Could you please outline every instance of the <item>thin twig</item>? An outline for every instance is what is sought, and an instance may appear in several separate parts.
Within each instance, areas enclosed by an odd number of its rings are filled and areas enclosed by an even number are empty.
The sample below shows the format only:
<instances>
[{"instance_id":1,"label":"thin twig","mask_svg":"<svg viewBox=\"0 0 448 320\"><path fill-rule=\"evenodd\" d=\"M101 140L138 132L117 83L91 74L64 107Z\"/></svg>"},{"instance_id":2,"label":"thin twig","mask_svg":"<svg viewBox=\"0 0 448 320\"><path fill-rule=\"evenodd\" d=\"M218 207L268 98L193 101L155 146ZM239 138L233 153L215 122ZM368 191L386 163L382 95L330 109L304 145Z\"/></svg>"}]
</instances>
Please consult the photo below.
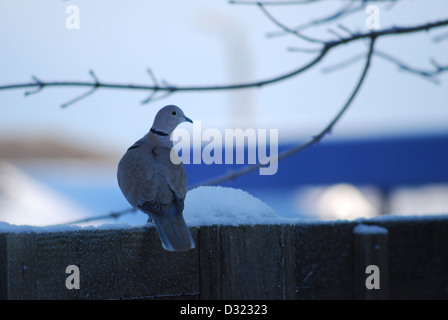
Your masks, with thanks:
<instances>
[{"instance_id":1,"label":"thin twig","mask_svg":"<svg viewBox=\"0 0 448 320\"><path fill-rule=\"evenodd\" d=\"M230 0L228 4L248 5L256 5L259 3L263 3L261 4L270 6L283 5L297 5L308 4L319 1L321 0L306 0L286 1L261 1L263 2L256 1L258 2L252 1L246 1Z\"/></svg>"},{"instance_id":2,"label":"thin twig","mask_svg":"<svg viewBox=\"0 0 448 320\"><path fill-rule=\"evenodd\" d=\"M350 30L345 26L341 24L338 24L337 27L342 30L344 31L351 36L353 36L355 33Z\"/></svg>"},{"instance_id":3,"label":"thin twig","mask_svg":"<svg viewBox=\"0 0 448 320\"><path fill-rule=\"evenodd\" d=\"M134 213L138 210L134 208L128 208L123 210L119 211L112 212L108 214L81 219L67 222L59 224L53 225L54 226L70 225L79 224L95 221L101 220L105 220L113 218L113 219L117 219L125 214Z\"/></svg>"},{"instance_id":4,"label":"thin twig","mask_svg":"<svg viewBox=\"0 0 448 320\"><path fill-rule=\"evenodd\" d=\"M448 66L441 66L434 62L434 60L430 60L435 68L434 70L424 70L409 66L397 58L391 55L381 51L375 51L375 55L380 57L388 61L397 65L400 70L405 71L412 74L420 76L436 84L440 84L440 81L434 77L448 70Z\"/></svg>"},{"instance_id":5,"label":"thin twig","mask_svg":"<svg viewBox=\"0 0 448 320\"><path fill-rule=\"evenodd\" d=\"M153 101L154 96L157 94L158 90L159 89L154 89L151 93L145 100L141 101L141 104L147 104L152 101Z\"/></svg>"},{"instance_id":6,"label":"thin twig","mask_svg":"<svg viewBox=\"0 0 448 320\"><path fill-rule=\"evenodd\" d=\"M339 62L336 64L322 69L322 72L325 73L329 73L339 69L344 68L360 60L364 57L365 57L365 53L361 53L356 55L355 55L341 62Z\"/></svg>"},{"instance_id":7,"label":"thin twig","mask_svg":"<svg viewBox=\"0 0 448 320\"><path fill-rule=\"evenodd\" d=\"M363 9L368 1L362 0L359 2L362 3L358 7L352 8L354 1L351 1L343 5L340 9L333 13L325 17L319 19L313 20L291 29L299 32L312 27L331 22L339 18L341 18L357 12ZM278 31L274 32L267 33L269 37L274 37L283 35L287 34L283 31Z\"/></svg>"},{"instance_id":8,"label":"thin twig","mask_svg":"<svg viewBox=\"0 0 448 320\"><path fill-rule=\"evenodd\" d=\"M438 42L440 42L444 40L448 39L448 33L444 33L444 34L439 35L433 38L433 41L437 43Z\"/></svg>"},{"instance_id":9,"label":"thin twig","mask_svg":"<svg viewBox=\"0 0 448 320\"><path fill-rule=\"evenodd\" d=\"M152 101L154 97L157 93L159 90L159 84L156 78L151 69L148 68L147 71L151 78L153 82L155 87L154 88L151 94L146 99L141 102L142 104L146 104Z\"/></svg>"},{"instance_id":10,"label":"thin twig","mask_svg":"<svg viewBox=\"0 0 448 320\"><path fill-rule=\"evenodd\" d=\"M328 30L327 28L327 32L333 35L338 39L343 39L344 37L339 34L333 29L329 28Z\"/></svg>"},{"instance_id":11,"label":"thin twig","mask_svg":"<svg viewBox=\"0 0 448 320\"><path fill-rule=\"evenodd\" d=\"M61 105L61 108L65 108L91 95L92 94L99 88L100 84L100 83L93 70L90 70L89 73L93 79L94 80L93 87L92 89L81 95Z\"/></svg>"},{"instance_id":12,"label":"thin twig","mask_svg":"<svg viewBox=\"0 0 448 320\"><path fill-rule=\"evenodd\" d=\"M23 94L26 96L38 93L39 92L44 88L45 84L39 79L35 76L33 74L32 78L38 86L38 88L36 90L32 91L28 91Z\"/></svg>"},{"instance_id":13,"label":"thin twig","mask_svg":"<svg viewBox=\"0 0 448 320\"><path fill-rule=\"evenodd\" d=\"M434 67L434 70L425 70L416 68L409 65L405 63L399 59L389 54L379 50L375 50L373 54L377 56L398 66L400 70L408 72L412 74L420 76L438 85L440 81L434 77L444 72L448 71L448 66L442 66L437 63L433 60L429 60ZM356 62L365 56L361 53L353 56L336 64L322 69L323 73L327 73L344 68Z\"/></svg>"},{"instance_id":14,"label":"thin twig","mask_svg":"<svg viewBox=\"0 0 448 320\"><path fill-rule=\"evenodd\" d=\"M287 51L292 52L312 53L316 53L321 51L321 49L311 48L307 48L293 47L289 47L288 46Z\"/></svg>"},{"instance_id":15,"label":"thin twig","mask_svg":"<svg viewBox=\"0 0 448 320\"><path fill-rule=\"evenodd\" d=\"M61 108L65 108L89 96L94 93L97 89L97 87L93 87L93 88L86 92L72 99L65 103L61 104Z\"/></svg>"},{"instance_id":16,"label":"thin twig","mask_svg":"<svg viewBox=\"0 0 448 320\"><path fill-rule=\"evenodd\" d=\"M308 37L303 35L297 31L289 28L282 23L280 22L271 15L263 5L261 2L256 3L258 6L268 19L276 25L281 29L288 33L292 34L303 40L314 43L317 43L324 44L326 41L316 39Z\"/></svg>"},{"instance_id":17,"label":"thin twig","mask_svg":"<svg viewBox=\"0 0 448 320\"><path fill-rule=\"evenodd\" d=\"M148 68L147 71L151 78L155 86L157 87L159 86L158 81L154 74L150 68Z\"/></svg>"}]
</instances>

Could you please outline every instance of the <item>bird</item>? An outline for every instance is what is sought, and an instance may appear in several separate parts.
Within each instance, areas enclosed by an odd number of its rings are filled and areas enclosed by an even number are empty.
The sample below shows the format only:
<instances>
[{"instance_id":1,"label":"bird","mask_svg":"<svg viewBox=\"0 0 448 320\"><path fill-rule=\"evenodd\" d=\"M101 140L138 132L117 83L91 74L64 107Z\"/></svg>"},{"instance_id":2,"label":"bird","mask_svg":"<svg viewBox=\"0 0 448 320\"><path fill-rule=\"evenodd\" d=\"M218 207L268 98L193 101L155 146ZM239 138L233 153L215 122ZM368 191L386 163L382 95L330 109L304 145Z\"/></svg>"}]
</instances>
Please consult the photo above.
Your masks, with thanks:
<instances>
[{"instance_id":1,"label":"bird","mask_svg":"<svg viewBox=\"0 0 448 320\"><path fill-rule=\"evenodd\" d=\"M157 112L152 126L149 132L139 140L129 147L119 162L117 172L118 184L124 196L131 205L149 216L148 222L152 221L155 225L163 247L165 250L178 252L185 251L195 248L195 243L183 217L184 201L186 196L187 184L185 169L178 155L173 149L173 144L169 136L180 123L186 122L193 123L180 108L174 105L167 105Z\"/></svg>"}]
</instances>

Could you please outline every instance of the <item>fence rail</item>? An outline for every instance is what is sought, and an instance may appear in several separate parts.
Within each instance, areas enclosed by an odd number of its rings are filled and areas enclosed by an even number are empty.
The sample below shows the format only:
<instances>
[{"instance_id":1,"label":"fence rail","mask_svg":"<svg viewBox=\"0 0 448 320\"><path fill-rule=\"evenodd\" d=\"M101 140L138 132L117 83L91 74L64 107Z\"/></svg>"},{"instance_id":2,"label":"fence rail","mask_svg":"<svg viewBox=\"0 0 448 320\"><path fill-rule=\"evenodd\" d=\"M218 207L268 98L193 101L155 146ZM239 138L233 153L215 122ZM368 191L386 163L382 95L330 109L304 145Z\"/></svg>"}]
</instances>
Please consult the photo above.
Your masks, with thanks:
<instances>
[{"instance_id":1,"label":"fence rail","mask_svg":"<svg viewBox=\"0 0 448 320\"><path fill-rule=\"evenodd\" d=\"M76 229L69 231L53 231L37 230L22 232L12 226L0 232L0 298L7 299L271 299L448 299L448 215L427 217L387 218L355 221L319 222L307 222L285 225L202 226L191 228L198 247L185 253L171 253L162 249L154 227ZM77 266L78 272L68 272L67 266ZM360 224L380 227L360 228ZM79 290L72 285L79 279ZM379 288L367 288L377 284ZM375 265L377 269L367 268Z\"/></svg>"}]
</instances>

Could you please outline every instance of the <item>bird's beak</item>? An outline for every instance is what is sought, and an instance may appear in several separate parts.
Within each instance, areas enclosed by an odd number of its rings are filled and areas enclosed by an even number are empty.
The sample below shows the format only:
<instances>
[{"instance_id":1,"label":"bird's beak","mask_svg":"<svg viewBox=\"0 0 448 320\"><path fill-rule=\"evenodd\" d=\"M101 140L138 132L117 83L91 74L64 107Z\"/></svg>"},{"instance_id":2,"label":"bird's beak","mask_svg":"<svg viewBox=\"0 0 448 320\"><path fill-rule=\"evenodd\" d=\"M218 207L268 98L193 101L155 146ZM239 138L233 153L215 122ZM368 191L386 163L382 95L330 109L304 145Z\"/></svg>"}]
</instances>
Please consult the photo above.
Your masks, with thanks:
<instances>
[{"instance_id":1,"label":"bird's beak","mask_svg":"<svg viewBox=\"0 0 448 320\"><path fill-rule=\"evenodd\" d=\"M185 116L185 121L192 123L194 122L189 118Z\"/></svg>"}]
</instances>

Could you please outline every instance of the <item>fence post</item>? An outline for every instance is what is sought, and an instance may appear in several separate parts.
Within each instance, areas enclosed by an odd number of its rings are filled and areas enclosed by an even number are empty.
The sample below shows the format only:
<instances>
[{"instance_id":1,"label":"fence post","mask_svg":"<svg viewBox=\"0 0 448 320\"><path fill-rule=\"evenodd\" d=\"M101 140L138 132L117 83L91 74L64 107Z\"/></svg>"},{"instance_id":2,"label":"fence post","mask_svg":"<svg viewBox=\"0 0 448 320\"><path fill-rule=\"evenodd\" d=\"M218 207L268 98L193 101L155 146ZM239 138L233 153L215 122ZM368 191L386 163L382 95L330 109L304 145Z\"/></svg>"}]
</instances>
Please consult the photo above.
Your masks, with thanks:
<instances>
[{"instance_id":1,"label":"fence post","mask_svg":"<svg viewBox=\"0 0 448 320\"><path fill-rule=\"evenodd\" d=\"M358 224L353 231L354 235L355 255L355 295L356 299L369 300L383 300L389 298L389 284L388 247L388 230L382 227L370 225Z\"/></svg>"}]
</instances>

